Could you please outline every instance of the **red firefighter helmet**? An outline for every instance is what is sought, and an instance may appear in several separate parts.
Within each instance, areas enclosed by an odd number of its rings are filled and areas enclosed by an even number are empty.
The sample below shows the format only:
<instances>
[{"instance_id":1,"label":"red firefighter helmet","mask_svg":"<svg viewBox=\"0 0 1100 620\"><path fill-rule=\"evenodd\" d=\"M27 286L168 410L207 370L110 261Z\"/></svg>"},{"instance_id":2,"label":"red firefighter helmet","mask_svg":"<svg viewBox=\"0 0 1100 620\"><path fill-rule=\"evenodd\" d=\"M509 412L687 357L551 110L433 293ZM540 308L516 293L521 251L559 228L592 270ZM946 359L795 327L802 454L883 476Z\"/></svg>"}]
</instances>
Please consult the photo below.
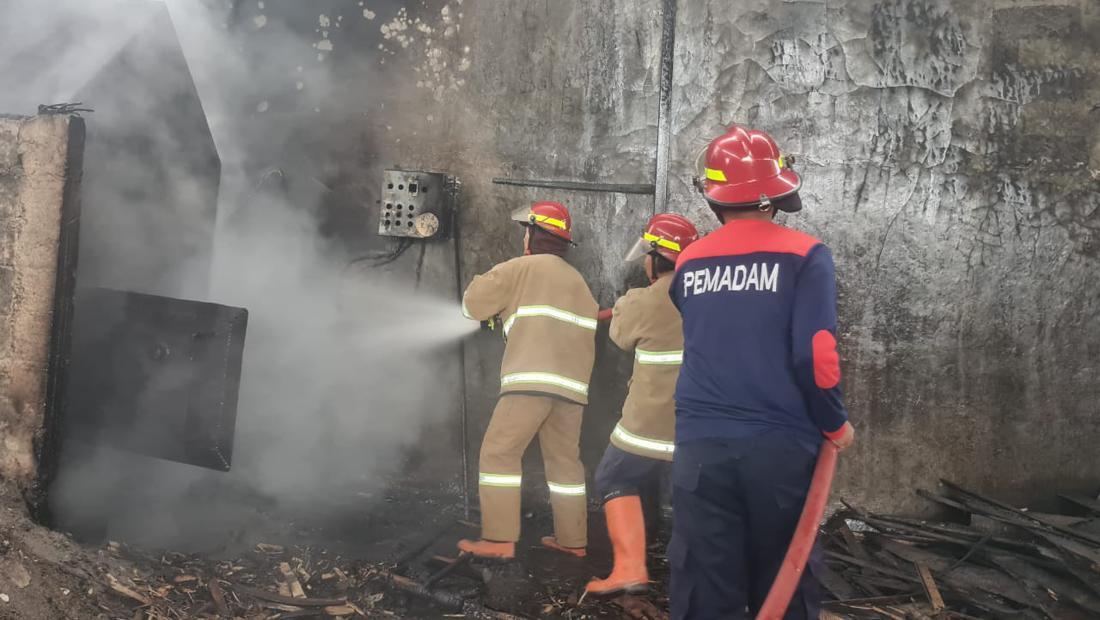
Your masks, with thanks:
<instances>
[{"instance_id":1,"label":"red firefighter helmet","mask_svg":"<svg viewBox=\"0 0 1100 620\"><path fill-rule=\"evenodd\" d=\"M539 201L528 207L523 207L514 211L511 216L512 219L526 226L536 226L551 234L572 243L572 226L571 217L566 207L560 203L548 201Z\"/></svg>"},{"instance_id":2,"label":"red firefighter helmet","mask_svg":"<svg viewBox=\"0 0 1100 620\"><path fill-rule=\"evenodd\" d=\"M655 252L672 262L676 262L681 252L689 245L698 239L698 232L695 226L686 218L677 214L661 213L653 216L647 225L642 237L638 240L625 257L626 262L636 260L648 254Z\"/></svg>"},{"instance_id":3,"label":"red firefighter helmet","mask_svg":"<svg viewBox=\"0 0 1100 620\"><path fill-rule=\"evenodd\" d=\"M711 204L717 207L754 207L761 204L776 204L777 208L786 211L796 211L801 209L801 200L775 201L797 193L801 186L801 178L788 165L773 138L763 131L749 129L735 123L722 135L713 140L702 155L695 182L696 186Z\"/></svg>"}]
</instances>

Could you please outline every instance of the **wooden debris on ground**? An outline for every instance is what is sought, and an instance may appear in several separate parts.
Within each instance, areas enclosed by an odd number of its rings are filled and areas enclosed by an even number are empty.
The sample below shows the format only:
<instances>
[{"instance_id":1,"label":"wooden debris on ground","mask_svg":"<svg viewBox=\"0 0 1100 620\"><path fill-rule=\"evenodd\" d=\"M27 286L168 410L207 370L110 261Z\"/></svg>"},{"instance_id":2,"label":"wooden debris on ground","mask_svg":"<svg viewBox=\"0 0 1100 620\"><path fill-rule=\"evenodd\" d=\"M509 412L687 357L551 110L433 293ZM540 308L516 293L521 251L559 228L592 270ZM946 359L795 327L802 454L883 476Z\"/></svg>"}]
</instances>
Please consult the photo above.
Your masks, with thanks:
<instances>
[{"instance_id":1,"label":"wooden debris on ground","mask_svg":"<svg viewBox=\"0 0 1100 620\"><path fill-rule=\"evenodd\" d=\"M281 562L277 568L281 577L280 584L281 593L284 587L291 597L298 598L305 598L306 596L301 584L298 580L296 573L292 571L288 562Z\"/></svg>"},{"instance_id":2,"label":"wooden debris on ground","mask_svg":"<svg viewBox=\"0 0 1100 620\"><path fill-rule=\"evenodd\" d=\"M826 522L820 537L823 561L811 568L831 599L826 602L824 617L918 619L1018 618L1024 620L1100 618L1100 501L1075 492L1058 495L1062 514L1021 509L945 481L941 489L917 491L919 495L943 509L942 521L872 513L847 505ZM412 542L395 562L356 562L323 549L262 544L230 560L175 553L147 554L115 542L107 546L103 565L80 574L90 592L100 588L112 594L98 601L107 617L176 620L187 618L242 619L448 617L509 620L523 616L580 620L600 618L665 618L668 563L660 548L650 550L653 592L646 598L586 599L579 597L591 571L569 576L542 559L519 571L515 598L522 604L514 609L496 604L485 568L432 553L440 532L430 532L430 540Z\"/></svg>"},{"instance_id":3,"label":"wooden debris on ground","mask_svg":"<svg viewBox=\"0 0 1100 620\"><path fill-rule=\"evenodd\" d=\"M649 598L644 596L624 595L614 599L613 603L621 607L626 617L636 620L668 620L669 616L668 612L657 608Z\"/></svg>"},{"instance_id":4,"label":"wooden debris on ground","mask_svg":"<svg viewBox=\"0 0 1100 620\"><path fill-rule=\"evenodd\" d=\"M123 584L112 573L107 573L106 577L108 585L114 592L138 602L147 607L152 602L149 597L139 593L135 589Z\"/></svg>"},{"instance_id":5,"label":"wooden debris on ground","mask_svg":"<svg viewBox=\"0 0 1100 620\"><path fill-rule=\"evenodd\" d=\"M829 613L851 618L979 618L1068 619L1100 617L1100 509L1100 502L1078 494L1061 495L1072 514L1040 513L1014 507L944 480L941 492L919 491L920 496L946 508L955 521L936 522L869 513L850 506L833 516L820 534L825 557L819 580L834 599L824 605Z\"/></svg>"}]
</instances>

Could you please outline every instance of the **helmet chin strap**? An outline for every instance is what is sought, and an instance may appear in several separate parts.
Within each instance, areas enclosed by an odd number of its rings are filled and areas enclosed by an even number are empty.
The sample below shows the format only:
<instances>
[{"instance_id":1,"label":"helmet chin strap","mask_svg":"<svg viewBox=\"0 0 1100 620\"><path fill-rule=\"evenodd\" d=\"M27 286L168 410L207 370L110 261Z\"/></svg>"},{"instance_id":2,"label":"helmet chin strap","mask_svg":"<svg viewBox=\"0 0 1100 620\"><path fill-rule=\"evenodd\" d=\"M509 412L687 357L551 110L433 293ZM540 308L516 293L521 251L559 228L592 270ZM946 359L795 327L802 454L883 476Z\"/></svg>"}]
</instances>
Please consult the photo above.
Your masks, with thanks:
<instances>
[{"instance_id":1,"label":"helmet chin strap","mask_svg":"<svg viewBox=\"0 0 1100 620\"><path fill-rule=\"evenodd\" d=\"M766 212L772 208L772 202L766 195L762 194L760 196L760 202L757 209L762 212Z\"/></svg>"}]
</instances>

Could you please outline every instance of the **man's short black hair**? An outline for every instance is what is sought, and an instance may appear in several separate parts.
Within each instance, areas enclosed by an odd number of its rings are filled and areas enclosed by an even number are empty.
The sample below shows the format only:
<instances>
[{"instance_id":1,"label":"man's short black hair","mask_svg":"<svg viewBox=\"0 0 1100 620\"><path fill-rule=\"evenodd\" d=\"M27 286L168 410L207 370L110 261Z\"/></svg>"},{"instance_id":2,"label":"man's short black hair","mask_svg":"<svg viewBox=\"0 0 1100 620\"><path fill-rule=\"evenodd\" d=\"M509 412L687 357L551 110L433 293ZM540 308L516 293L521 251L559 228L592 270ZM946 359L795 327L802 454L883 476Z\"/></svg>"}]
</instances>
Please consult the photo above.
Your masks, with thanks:
<instances>
[{"instance_id":1,"label":"man's short black hair","mask_svg":"<svg viewBox=\"0 0 1100 620\"><path fill-rule=\"evenodd\" d=\"M783 212L792 213L801 211L803 207L799 193L797 191L782 197L773 199L770 201L775 212ZM722 219L722 212L728 210L741 210L745 211L758 209L761 203L753 203L737 205L728 205L708 200L708 205L718 218Z\"/></svg>"},{"instance_id":2,"label":"man's short black hair","mask_svg":"<svg viewBox=\"0 0 1100 620\"><path fill-rule=\"evenodd\" d=\"M539 226L525 224L525 226L530 232L530 238L527 246L532 254L554 254L560 256L564 256L567 252L571 244L564 239L547 231Z\"/></svg>"},{"instance_id":3,"label":"man's short black hair","mask_svg":"<svg viewBox=\"0 0 1100 620\"><path fill-rule=\"evenodd\" d=\"M653 267L654 275L659 276L663 274L675 271L676 266L674 262L656 252L650 253L653 258Z\"/></svg>"}]
</instances>

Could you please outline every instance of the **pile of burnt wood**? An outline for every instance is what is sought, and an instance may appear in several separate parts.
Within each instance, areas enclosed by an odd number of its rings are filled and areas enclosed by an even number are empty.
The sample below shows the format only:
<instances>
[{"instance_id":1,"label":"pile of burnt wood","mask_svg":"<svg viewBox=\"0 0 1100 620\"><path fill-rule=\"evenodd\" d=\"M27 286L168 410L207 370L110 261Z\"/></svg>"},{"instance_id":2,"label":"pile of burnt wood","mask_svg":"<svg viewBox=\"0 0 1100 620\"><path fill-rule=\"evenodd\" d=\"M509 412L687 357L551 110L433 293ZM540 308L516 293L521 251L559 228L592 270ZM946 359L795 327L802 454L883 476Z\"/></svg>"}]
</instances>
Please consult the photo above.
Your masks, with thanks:
<instances>
[{"instance_id":1,"label":"pile of burnt wood","mask_svg":"<svg viewBox=\"0 0 1100 620\"><path fill-rule=\"evenodd\" d=\"M825 606L830 613L844 617L907 618L1100 618L1100 501L1086 496L1069 494L1059 496L1064 514L1042 513L1020 509L944 481L941 492L917 491L922 497L944 508L945 520L939 522L873 514L848 505L829 520L821 532L825 561L819 576L827 592L836 598Z\"/></svg>"}]
</instances>

